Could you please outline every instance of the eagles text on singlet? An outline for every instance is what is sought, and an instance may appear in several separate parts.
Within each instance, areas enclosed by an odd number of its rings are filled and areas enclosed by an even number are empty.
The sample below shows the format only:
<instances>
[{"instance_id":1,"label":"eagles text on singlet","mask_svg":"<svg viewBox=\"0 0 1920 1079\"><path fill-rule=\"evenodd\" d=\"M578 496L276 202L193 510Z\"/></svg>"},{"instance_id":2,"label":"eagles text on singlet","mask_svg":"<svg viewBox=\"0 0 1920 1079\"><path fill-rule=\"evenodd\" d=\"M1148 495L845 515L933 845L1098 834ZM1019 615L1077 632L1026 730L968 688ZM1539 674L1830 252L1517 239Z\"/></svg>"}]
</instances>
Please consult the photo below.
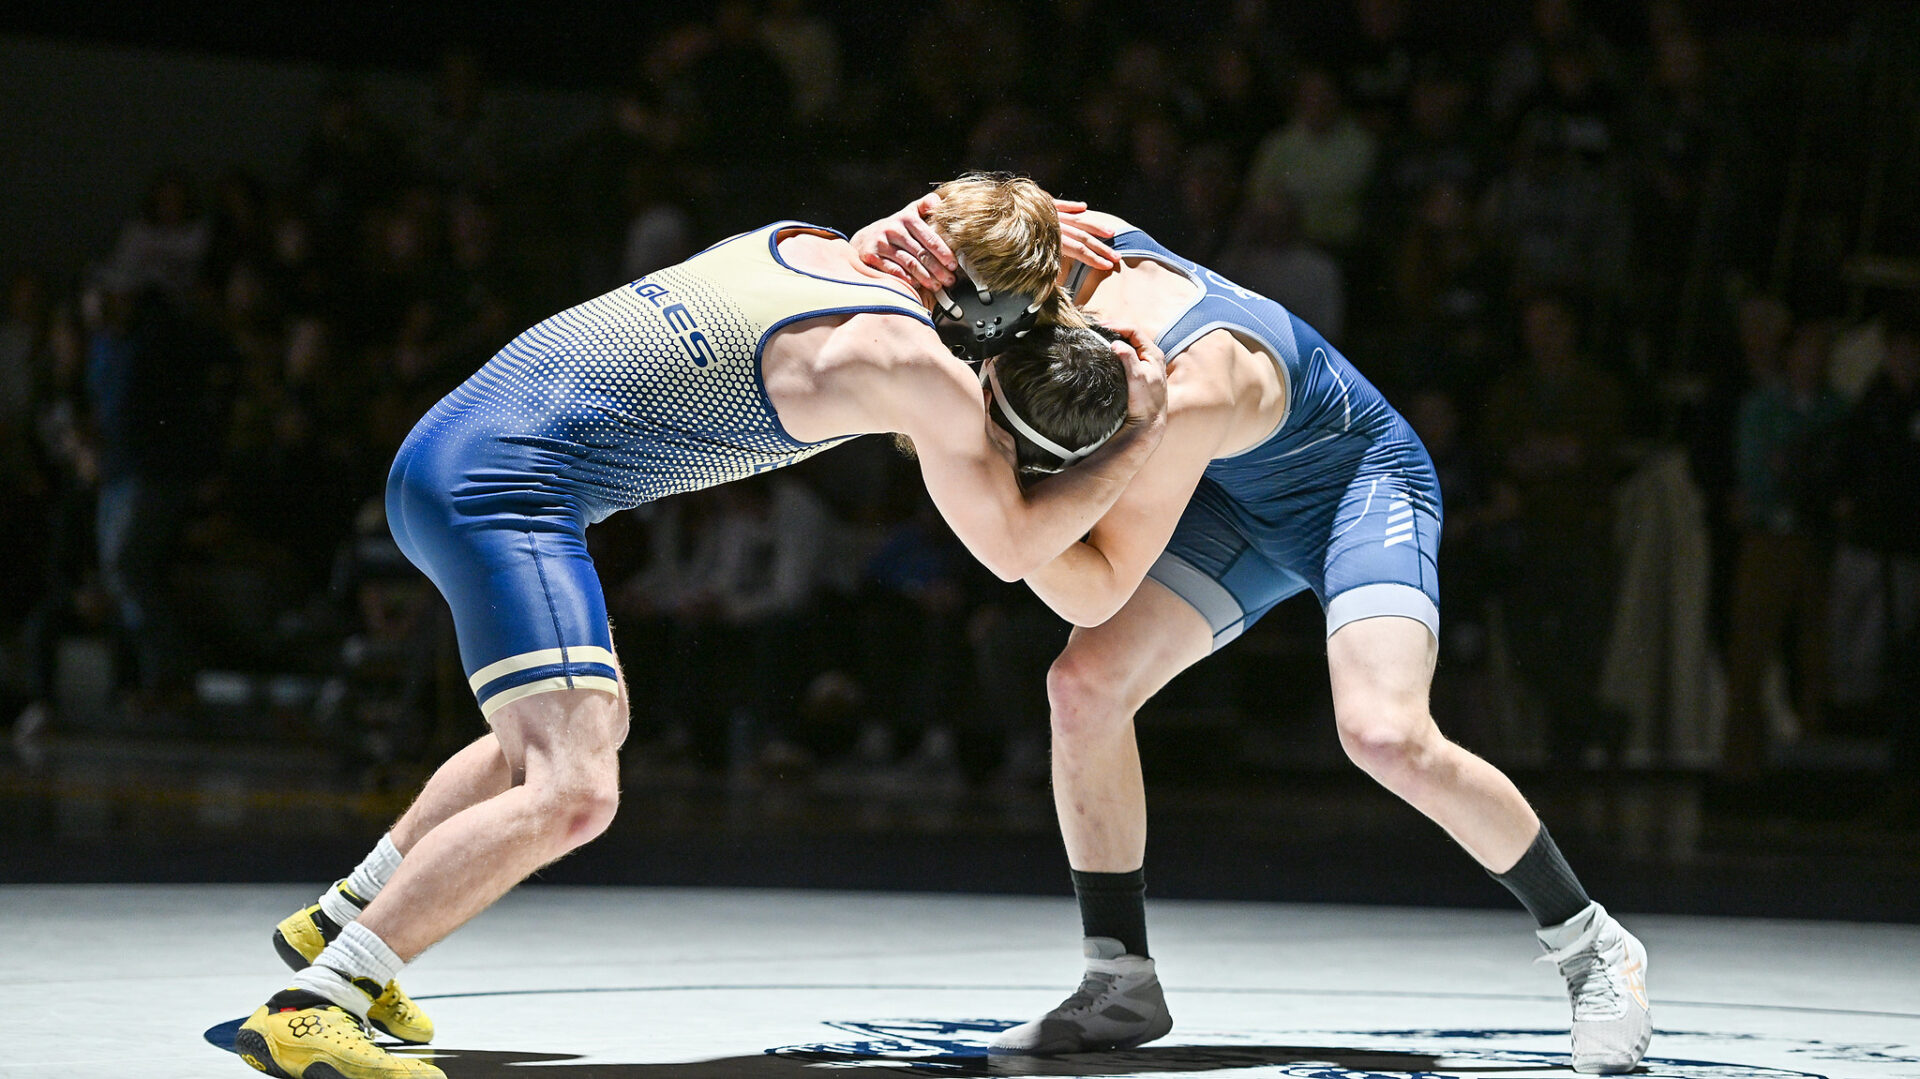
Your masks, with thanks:
<instances>
[{"instance_id":1,"label":"eagles text on singlet","mask_svg":"<svg viewBox=\"0 0 1920 1079\"><path fill-rule=\"evenodd\" d=\"M713 349L706 336L684 304L679 302L667 302L671 297L670 289L660 284L644 280L634 285L634 291L658 309L676 334L681 350L697 367L705 367L714 357Z\"/></svg>"}]
</instances>

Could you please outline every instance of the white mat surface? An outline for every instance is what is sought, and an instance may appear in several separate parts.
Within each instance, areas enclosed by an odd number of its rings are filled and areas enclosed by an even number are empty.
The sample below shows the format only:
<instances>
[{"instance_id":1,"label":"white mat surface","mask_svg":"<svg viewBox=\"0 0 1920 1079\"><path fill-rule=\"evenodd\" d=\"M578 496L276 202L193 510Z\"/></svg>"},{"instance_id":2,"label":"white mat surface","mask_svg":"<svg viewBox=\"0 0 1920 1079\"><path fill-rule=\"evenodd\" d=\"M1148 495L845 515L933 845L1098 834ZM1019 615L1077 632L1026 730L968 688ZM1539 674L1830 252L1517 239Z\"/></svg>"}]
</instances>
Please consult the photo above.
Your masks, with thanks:
<instances>
[{"instance_id":1,"label":"white mat surface","mask_svg":"<svg viewBox=\"0 0 1920 1079\"><path fill-rule=\"evenodd\" d=\"M402 981L438 1023L438 1061L451 1078L624 1079L861 1075L972 1076L1011 1074L1347 1079L1380 1076L1567 1076L1566 1002L1556 973L1541 964L1523 913L1156 901L1150 908L1152 943L1177 1025L1165 1042L1135 1052L1012 1065L979 1055L990 1032L1043 1011L1073 989L1079 974L1077 915L1067 899L528 886L410 966ZM212 1043L286 980L267 940L273 924L319 891L315 886L36 886L0 888L0 1076L128 1075L156 1079L255 1074ZM1701 1079L1820 1076L1836 1079L1920 1078L1920 927L1636 916L1616 911L1647 944L1658 1032L1641 1075Z\"/></svg>"}]
</instances>

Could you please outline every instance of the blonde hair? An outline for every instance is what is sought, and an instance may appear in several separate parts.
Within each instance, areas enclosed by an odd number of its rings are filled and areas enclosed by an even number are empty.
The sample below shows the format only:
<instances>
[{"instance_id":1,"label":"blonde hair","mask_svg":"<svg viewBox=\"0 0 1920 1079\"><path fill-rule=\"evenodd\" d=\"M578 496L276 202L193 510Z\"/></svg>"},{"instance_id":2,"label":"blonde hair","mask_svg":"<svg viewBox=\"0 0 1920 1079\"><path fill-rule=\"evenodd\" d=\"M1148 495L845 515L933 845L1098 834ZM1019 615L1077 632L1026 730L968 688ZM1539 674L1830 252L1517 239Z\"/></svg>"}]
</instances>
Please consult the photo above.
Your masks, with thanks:
<instances>
[{"instance_id":1,"label":"blonde hair","mask_svg":"<svg viewBox=\"0 0 1920 1079\"><path fill-rule=\"evenodd\" d=\"M1059 220L1052 195L1029 179L1008 174L974 172L940 185L935 192L940 202L929 215L930 223L980 278L975 283L991 291L1009 291L1031 296L1041 304L1040 321L1082 328L1087 322L1057 286L1061 255Z\"/></svg>"}]
</instances>

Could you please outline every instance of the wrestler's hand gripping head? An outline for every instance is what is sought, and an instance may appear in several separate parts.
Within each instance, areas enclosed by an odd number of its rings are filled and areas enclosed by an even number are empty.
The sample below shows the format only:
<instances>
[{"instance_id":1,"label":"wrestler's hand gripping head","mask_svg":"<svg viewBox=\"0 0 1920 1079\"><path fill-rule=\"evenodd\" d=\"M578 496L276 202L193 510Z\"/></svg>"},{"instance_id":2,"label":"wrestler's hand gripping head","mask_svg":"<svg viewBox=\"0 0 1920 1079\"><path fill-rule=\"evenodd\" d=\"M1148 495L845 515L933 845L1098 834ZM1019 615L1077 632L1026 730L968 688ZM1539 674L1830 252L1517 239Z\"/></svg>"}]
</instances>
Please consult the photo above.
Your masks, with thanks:
<instances>
[{"instance_id":1,"label":"wrestler's hand gripping head","mask_svg":"<svg viewBox=\"0 0 1920 1079\"><path fill-rule=\"evenodd\" d=\"M1043 320L1081 324L1056 286L1060 261L1059 220L1053 198L1032 181L1002 173L974 173L941 185L928 214L928 221L952 249L958 266L953 286L933 289L933 319L942 339L956 355L974 366L1003 351Z\"/></svg>"}]
</instances>

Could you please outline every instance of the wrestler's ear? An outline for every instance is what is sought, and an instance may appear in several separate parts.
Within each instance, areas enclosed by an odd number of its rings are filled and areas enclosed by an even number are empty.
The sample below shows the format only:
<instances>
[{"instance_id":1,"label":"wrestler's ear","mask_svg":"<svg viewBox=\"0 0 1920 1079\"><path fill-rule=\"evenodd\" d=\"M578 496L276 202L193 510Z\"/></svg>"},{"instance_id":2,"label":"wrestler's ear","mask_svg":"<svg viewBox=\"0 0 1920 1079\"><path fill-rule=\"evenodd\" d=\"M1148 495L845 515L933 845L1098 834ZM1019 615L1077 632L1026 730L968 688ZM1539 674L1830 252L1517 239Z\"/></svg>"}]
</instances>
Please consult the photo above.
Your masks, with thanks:
<instances>
[{"instance_id":1,"label":"wrestler's ear","mask_svg":"<svg viewBox=\"0 0 1920 1079\"><path fill-rule=\"evenodd\" d=\"M1004 457L1008 464L1018 472L1018 445L1012 433L989 415L987 422L987 433L990 444Z\"/></svg>"}]
</instances>

